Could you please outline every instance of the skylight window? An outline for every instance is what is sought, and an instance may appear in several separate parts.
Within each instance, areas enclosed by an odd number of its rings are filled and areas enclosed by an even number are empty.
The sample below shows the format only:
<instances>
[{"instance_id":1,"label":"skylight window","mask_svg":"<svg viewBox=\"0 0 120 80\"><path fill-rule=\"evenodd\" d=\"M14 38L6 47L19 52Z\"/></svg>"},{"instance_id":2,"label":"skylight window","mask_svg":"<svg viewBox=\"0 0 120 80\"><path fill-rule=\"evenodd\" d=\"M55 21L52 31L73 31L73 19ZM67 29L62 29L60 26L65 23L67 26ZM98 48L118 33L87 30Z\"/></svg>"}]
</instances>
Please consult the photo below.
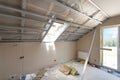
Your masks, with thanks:
<instances>
[{"instance_id":1,"label":"skylight window","mask_svg":"<svg viewBox=\"0 0 120 80\"><path fill-rule=\"evenodd\" d=\"M53 24L46 35L43 40L43 42L55 42L57 39L64 31L68 26L68 24L66 23L63 24L54 22Z\"/></svg>"}]
</instances>

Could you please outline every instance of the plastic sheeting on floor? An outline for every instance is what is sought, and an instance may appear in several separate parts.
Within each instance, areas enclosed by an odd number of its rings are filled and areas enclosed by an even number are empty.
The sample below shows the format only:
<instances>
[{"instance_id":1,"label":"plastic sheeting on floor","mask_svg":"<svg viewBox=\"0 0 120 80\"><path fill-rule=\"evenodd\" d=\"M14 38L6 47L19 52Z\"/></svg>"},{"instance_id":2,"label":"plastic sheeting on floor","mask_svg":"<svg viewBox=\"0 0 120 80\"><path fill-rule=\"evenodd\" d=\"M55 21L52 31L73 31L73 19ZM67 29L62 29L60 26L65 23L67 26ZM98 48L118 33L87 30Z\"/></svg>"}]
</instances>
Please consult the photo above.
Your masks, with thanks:
<instances>
[{"instance_id":1,"label":"plastic sheeting on floor","mask_svg":"<svg viewBox=\"0 0 120 80\"><path fill-rule=\"evenodd\" d=\"M84 80L120 80L120 78L105 72L96 68L92 67L88 65L85 73ZM47 68L47 72L45 74L40 80L78 80L82 77L80 75L76 76L69 75L65 75L59 71L59 69L60 65L57 65L51 68ZM69 64L70 64L78 70L79 74L81 74L83 68L83 64L81 64L78 62L69 62Z\"/></svg>"}]
</instances>

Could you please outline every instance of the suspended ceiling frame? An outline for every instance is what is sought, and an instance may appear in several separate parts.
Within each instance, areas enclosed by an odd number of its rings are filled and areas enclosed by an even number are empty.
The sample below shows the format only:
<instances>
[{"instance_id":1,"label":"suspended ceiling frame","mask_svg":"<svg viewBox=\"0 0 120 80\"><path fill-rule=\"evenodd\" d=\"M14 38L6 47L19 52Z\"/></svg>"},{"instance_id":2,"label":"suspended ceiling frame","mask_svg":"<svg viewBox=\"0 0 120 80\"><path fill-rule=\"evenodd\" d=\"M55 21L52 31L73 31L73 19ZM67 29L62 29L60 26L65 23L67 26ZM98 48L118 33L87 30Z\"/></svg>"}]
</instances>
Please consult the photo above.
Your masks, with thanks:
<instances>
[{"instance_id":1,"label":"suspended ceiling frame","mask_svg":"<svg viewBox=\"0 0 120 80\"><path fill-rule=\"evenodd\" d=\"M21 26L12 26L0 25L0 28L6 28L11 29L9 28L16 29L20 29L20 33L16 34L17 33L13 34L15 33L0 33L0 35L36 35L35 33L31 34L25 33L22 32L25 30L31 30L36 31L39 33L37 34L38 36L42 34L38 32L43 31L41 32L46 31L50 30L48 28L48 30L33 28L35 27L25 27L25 20L36 22L41 23L50 24L46 21L42 21L28 18L24 17L27 15L25 14L29 14L29 15L37 17L42 18L49 20L50 20L52 15L51 16L47 16L35 13L28 11L26 11L26 4L27 4L26 0L21 0L22 2L22 9L19 9L4 5L0 4L0 8L8 10L15 11L21 13L21 17L11 15L7 14L0 13L0 16L4 16L5 17L17 19L21 20ZM58 1L56 0L51 0L49 1L54 2L54 4L60 5L65 7L73 11L74 12L80 13L79 14L84 16L88 18L85 22L81 24L69 21L68 21L61 19L57 18L57 16L54 17L56 17L55 22L66 23L71 24L69 25L73 25L67 28L74 27L76 28L76 25L78 29L83 29L88 30L88 32L94 29L95 27L94 28L90 28L90 27L84 25L88 22L88 21L93 20L99 23L100 24L102 24L102 21L97 20L93 18L96 14L97 14L102 10L98 9L92 16L89 16L81 12L80 11L73 8L67 4L64 3L59 0ZM46 34L45 33L44 37L43 37L40 39L33 39L33 40L31 39L27 40L23 40L22 37L18 40L0 40L0 42L17 42L21 41L19 42L34 41L42 41ZM71 34L84 35L87 33L79 34L81 33L75 33L75 31L73 32L71 32L65 31L68 32L69 35L68 38ZM63 40L65 40L64 38ZM58 40L59 42L59 39Z\"/></svg>"}]
</instances>

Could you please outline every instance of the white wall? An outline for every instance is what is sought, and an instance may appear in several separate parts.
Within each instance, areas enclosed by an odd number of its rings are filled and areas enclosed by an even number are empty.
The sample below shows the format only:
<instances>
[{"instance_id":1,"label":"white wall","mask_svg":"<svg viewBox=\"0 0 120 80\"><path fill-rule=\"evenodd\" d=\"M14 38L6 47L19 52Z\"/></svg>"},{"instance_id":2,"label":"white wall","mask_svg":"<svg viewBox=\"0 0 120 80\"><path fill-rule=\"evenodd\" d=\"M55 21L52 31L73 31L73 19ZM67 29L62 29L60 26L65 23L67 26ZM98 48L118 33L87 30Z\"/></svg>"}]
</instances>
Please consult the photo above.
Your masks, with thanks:
<instances>
[{"instance_id":1,"label":"white wall","mask_svg":"<svg viewBox=\"0 0 120 80\"><path fill-rule=\"evenodd\" d=\"M32 42L26 42L24 43L0 43L0 80L7 80L9 76L9 75L13 75L15 74L19 75L20 73L24 74L34 72L40 69L41 68L53 65L53 64L62 63L76 58L76 42L56 42L54 46L54 42L53 44L48 43L44 44L46 43ZM24 56L24 59L20 60L19 58L20 56ZM55 60L57 61L54 61Z\"/></svg>"}]
</instances>

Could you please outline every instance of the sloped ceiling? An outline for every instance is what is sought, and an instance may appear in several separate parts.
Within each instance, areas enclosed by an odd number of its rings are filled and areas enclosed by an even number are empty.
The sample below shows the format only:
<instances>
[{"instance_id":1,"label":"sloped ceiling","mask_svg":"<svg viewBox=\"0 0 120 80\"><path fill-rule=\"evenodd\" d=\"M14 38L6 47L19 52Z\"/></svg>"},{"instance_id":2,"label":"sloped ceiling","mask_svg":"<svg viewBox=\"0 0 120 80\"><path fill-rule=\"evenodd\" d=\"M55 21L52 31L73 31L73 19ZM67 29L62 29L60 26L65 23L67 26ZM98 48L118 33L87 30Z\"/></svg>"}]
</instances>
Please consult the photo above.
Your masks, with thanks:
<instances>
[{"instance_id":1,"label":"sloped ceiling","mask_svg":"<svg viewBox=\"0 0 120 80\"><path fill-rule=\"evenodd\" d=\"M103 0L105 1L101 0L91 0L103 10L110 16L112 17L115 16L120 15L120 8L119 10L120 6L120 0Z\"/></svg>"},{"instance_id":2,"label":"sloped ceiling","mask_svg":"<svg viewBox=\"0 0 120 80\"><path fill-rule=\"evenodd\" d=\"M60 36L57 40L58 41L64 40L65 41L75 41L77 40L84 35L92 30L106 19L113 16L118 15L120 11L116 8L116 10L115 11L115 7L116 6L112 7L109 5L114 1L112 0L94 0L92 1L100 7L100 9L98 8L94 5L88 0L0 0L0 40L1 42L24 41L41 41L43 38L43 33L47 32L48 31L48 27L47 29L46 26L53 15L55 16L55 22L62 23L68 23L69 25L69 26ZM118 3L115 3L113 4L115 5L117 4L119 8L119 6ZM103 12L105 11L109 16L108 16ZM120 1L118 0L117 0L118 2ZM111 8L113 9L108 9Z\"/></svg>"}]
</instances>

